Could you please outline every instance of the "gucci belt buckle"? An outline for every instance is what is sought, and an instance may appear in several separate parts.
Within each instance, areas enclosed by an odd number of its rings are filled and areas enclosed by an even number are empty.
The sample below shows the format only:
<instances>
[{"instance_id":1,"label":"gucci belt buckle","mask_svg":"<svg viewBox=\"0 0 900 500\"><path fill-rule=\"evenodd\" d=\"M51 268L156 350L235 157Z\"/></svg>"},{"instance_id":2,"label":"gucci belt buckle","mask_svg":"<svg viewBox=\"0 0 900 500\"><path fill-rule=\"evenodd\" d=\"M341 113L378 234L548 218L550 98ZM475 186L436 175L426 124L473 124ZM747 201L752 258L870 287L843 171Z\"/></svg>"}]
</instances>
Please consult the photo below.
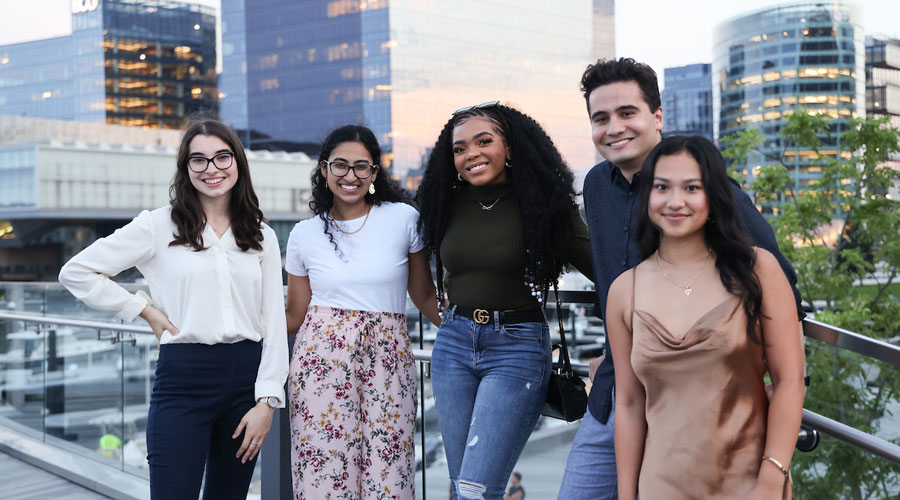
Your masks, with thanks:
<instances>
[{"instance_id":1,"label":"gucci belt buckle","mask_svg":"<svg viewBox=\"0 0 900 500\"><path fill-rule=\"evenodd\" d=\"M488 324L490 320L490 315L488 311L483 309L475 309L473 312L473 319L476 324Z\"/></svg>"}]
</instances>

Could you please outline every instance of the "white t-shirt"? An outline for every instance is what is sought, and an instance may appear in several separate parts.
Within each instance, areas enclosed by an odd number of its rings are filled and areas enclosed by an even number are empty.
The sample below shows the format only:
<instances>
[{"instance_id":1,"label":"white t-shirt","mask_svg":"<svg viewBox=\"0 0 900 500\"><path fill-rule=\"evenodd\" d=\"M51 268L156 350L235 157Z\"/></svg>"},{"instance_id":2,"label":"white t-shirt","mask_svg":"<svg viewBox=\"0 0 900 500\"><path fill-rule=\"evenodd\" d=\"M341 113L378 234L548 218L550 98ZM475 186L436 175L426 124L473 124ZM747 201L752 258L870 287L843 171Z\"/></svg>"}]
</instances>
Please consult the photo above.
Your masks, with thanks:
<instances>
[{"instance_id":1,"label":"white t-shirt","mask_svg":"<svg viewBox=\"0 0 900 500\"><path fill-rule=\"evenodd\" d=\"M296 276L309 276L312 295L310 305L379 312L405 313L408 282L408 254L420 251L424 245L417 230L418 212L407 203L384 203L372 206L364 227L354 234L346 234L331 226L329 230L338 249L324 232L324 221L318 216L297 223L290 235L287 247L285 270ZM348 232L356 231L365 221L364 216L357 219L334 222Z\"/></svg>"}]
</instances>

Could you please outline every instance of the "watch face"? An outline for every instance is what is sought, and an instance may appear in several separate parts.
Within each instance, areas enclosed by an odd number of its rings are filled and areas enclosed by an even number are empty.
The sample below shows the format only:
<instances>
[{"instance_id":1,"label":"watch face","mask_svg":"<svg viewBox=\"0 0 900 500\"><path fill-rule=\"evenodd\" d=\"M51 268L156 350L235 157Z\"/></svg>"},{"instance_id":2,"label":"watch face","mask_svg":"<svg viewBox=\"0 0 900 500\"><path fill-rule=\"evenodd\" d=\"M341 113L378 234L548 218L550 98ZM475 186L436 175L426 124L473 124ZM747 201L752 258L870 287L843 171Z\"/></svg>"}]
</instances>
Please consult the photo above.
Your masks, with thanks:
<instances>
[{"instance_id":1,"label":"watch face","mask_svg":"<svg viewBox=\"0 0 900 500\"><path fill-rule=\"evenodd\" d=\"M277 398L273 396L269 396L266 401L269 406L273 408L277 408L278 402L278 398Z\"/></svg>"}]
</instances>

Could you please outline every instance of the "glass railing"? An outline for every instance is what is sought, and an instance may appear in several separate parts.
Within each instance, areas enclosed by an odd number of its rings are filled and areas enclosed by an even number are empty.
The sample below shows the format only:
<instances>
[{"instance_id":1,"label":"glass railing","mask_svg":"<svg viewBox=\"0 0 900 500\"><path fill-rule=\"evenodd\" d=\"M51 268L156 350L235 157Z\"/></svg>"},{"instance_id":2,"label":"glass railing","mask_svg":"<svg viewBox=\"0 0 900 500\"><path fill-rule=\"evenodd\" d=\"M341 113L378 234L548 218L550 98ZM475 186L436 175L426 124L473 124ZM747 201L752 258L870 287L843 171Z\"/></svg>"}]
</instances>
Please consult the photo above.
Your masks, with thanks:
<instances>
[{"instance_id":1,"label":"glass railing","mask_svg":"<svg viewBox=\"0 0 900 500\"><path fill-rule=\"evenodd\" d=\"M77 301L58 284L0 283L0 425L142 478L147 478L145 433L146 419L158 350L149 328L140 321L127 325L111 323L109 314L92 311ZM806 491L815 491L811 484L825 483L836 472L824 464L847 463L845 483L862 477L856 491L878 498L900 492L895 478L900 478L900 449L894 444L900 436L900 411L894 394L900 387L900 348L810 322L806 323L813 383L829 383L824 360L855 367L835 388L835 398L808 398L803 422L823 433L822 444L815 452L795 454L794 466L795 482ZM419 364L419 407L416 438L417 498L448 499L450 486L432 394L428 362L437 328L424 322L410 304L408 317L410 336ZM523 483L531 498L556 498L571 442L579 426L541 417L515 469L523 474ZM254 476L250 498L278 499L290 497L288 414L280 410ZM584 362L601 352L603 341L603 326L592 317L592 292L562 291L564 321L575 359ZM555 307L546 309L554 337L556 328ZM866 483L869 469L885 473ZM843 463L833 457L849 456ZM817 498L813 494L797 498ZM134 291L140 285L127 285Z\"/></svg>"}]
</instances>

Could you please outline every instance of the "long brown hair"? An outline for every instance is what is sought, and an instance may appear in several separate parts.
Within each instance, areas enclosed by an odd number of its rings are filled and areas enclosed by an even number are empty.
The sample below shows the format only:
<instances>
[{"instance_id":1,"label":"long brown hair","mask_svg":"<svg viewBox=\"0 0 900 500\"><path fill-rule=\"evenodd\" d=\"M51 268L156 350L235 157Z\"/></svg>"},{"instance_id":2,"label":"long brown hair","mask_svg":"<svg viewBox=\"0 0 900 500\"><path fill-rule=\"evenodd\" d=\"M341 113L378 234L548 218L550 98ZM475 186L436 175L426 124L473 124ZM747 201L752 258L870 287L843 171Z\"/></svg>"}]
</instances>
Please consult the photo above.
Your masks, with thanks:
<instances>
[{"instance_id":1,"label":"long brown hair","mask_svg":"<svg viewBox=\"0 0 900 500\"><path fill-rule=\"evenodd\" d=\"M177 157L177 170L169 189L172 219L177 229L169 246L188 245L196 252L205 249L203 242L202 233L206 223L206 218L196 190L191 182L188 162L191 142L196 135L208 135L217 137L226 143L234 154L234 168L237 168L237 180L230 193L229 212L232 233L239 248L243 251L250 249L262 250L261 242L263 238L260 224L264 221L263 214L259 207L258 199L253 189L248 162L243 147L235 133L223 123L209 119L200 119L188 123L184 131Z\"/></svg>"}]
</instances>

